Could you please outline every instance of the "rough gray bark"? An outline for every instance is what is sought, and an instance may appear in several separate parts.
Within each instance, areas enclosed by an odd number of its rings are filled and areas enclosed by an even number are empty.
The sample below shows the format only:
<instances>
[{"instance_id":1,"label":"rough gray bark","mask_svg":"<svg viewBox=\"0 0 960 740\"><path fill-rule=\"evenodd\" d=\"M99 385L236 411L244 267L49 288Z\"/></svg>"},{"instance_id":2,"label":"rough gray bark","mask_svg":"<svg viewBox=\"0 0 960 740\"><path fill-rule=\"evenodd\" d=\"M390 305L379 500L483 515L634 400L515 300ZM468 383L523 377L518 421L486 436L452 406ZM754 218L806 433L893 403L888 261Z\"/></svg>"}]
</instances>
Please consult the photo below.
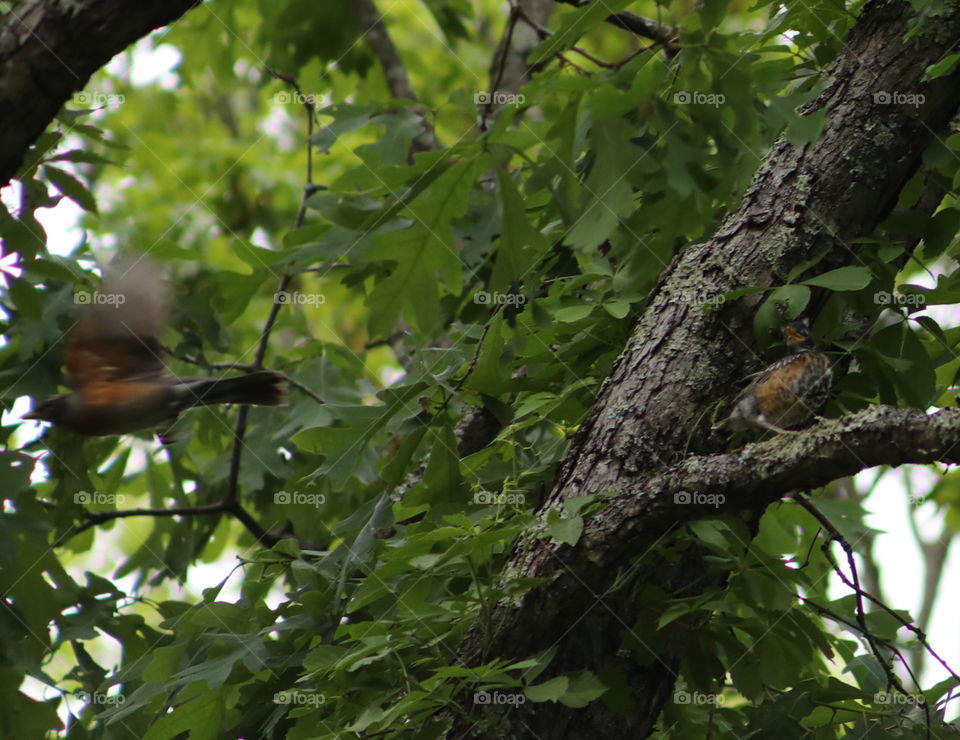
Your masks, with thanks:
<instances>
[{"instance_id":1,"label":"rough gray bark","mask_svg":"<svg viewBox=\"0 0 960 740\"><path fill-rule=\"evenodd\" d=\"M92 74L134 41L178 18L200 0L142 0L133 4L122 0L28 0L16 5L0 19L0 183L7 183L18 171L27 149L44 130L71 95L82 89Z\"/></svg>"},{"instance_id":2,"label":"rough gray bark","mask_svg":"<svg viewBox=\"0 0 960 740\"><path fill-rule=\"evenodd\" d=\"M826 127L817 142L801 147L779 140L765 157L744 200L709 242L688 247L668 268L636 330L568 451L540 517L572 497L613 492L617 494L589 525L575 548L534 537L517 544L504 577L543 578L545 583L496 608L489 632L475 627L460 649L465 664L477 664L487 655L510 661L557 646L557 655L538 683L559 673L616 668L623 672L634 704L629 719L615 713L598 700L583 709L529 702L509 712L465 705L472 721L458 716L450 736L463 738L490 726L506 737L640 737L649 735L672 688L683 647L679 642L650 646L657 657L645 666L620 653L620 633L629 628L641 587L656 584L669 592L696 579L699 561L667 566L645 556L631 587L605 598L622 568L651 551L670 528L703 514L694 506L672 506L678 480L691 492L717 492L758 514L771 501L791 489L818 486L871 465L930 461L960 441L957 412L943 412L930 419L919 413L878 410L827 423L790 439L749 447L737 455L686 457L712 451L704 409L730 391L744 374L751 318L760 297L732 301L710 314L683 299L691 293L720 295L747 285L782 285L790 271L827 247L831 250L818 272L857 262L853 239L870 233L891 209L901 188L919 166L921 154L960 106L960 73L928 84L920 82L927 67L941 59L960 37L960 3L954 2L910 42L903 41L911 11L907 2L875 1L866 6L843 51L826 76L824 91L810 109L827 109ZM874 101L878 92L923 93L926 102L917 109ZM909 436L900 435L897 424L908 424Z\"/></svg>"}]
</instances>

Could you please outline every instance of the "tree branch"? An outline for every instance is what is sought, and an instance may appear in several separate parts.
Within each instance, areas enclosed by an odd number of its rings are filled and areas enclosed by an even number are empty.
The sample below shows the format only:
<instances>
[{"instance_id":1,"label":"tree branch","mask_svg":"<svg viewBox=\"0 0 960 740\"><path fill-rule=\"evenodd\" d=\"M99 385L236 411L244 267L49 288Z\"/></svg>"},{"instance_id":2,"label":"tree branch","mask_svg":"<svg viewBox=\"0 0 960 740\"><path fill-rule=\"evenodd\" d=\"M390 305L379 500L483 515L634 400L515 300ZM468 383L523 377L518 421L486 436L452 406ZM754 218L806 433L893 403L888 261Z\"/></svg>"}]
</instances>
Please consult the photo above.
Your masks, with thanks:
<instances>
[{"instance_id":1,"label":"tree branch","mask_svg":"<svg viewBox=\"0 0 960 740\"><path fill-rule=\"evenodd\" d=\"M872 406L857 413L823 421L806 430L784 434L766 442L752 443L734 452L691 457L657 474L639 488L643 499L667 497L685 492L726 497L726 506L736 508L764 506L793 491L819 488L837 479L880 465L897 466L903 464L960 463L960 409L943 409L930 415L915 409L899 409L887 406ZM653 513L645 508L644 518ZM674 511L670 515L673 520L679 515ZM689 517L702 516L702 511Z\"/></svg>"},{"instance_id":2,"label":"tree branch","mask_svg":"<svg viewBox=\"0 0 960 740\"><path fill-rule=\"evenodd\" d=\"M143 516L158 518L185 516L231 515L243 524L259 543L268 548L285 539L295 539L301 550L323 550L327 544L300 539L290 532L284 530L276 531L264 529L254 517L237 503L224 500L217 503L169 508L141 508L106 511L84 511L85 521L60 537L53 546L60 546L68 539L92 527L119 519Z\"/></svg>"},{"instance_id":3,"label":"tree branch","mask_svg":"<svg viewBox=\"0 0 960 740\"><path fill-rule=\"evenodd\" d=\"M611 557L611 564L624 556L623 540L645 532L660 531L719 510L764 507L793 491L814 489L867 468L883 465L942 463L960 463L960 409L944 409L929 416L920 410L873 406L858 413L824 421L806 430L784 434L768 441L750 444L728 453L690 457L647 478L628 482L629 490L621 489L609 505L617 509L617 516L595 518L586 524L583 537L590 540L592 558Z\"/></svg>"},{"instance_id":4,"label":"tree branch","mask_svg":"<svg viewBox=\"0 0 960 740\"><path fill-rule=\"evenodd\" d=\"M653 19L647 18L628 11L611 14L606 18L605 22L628 31L640 37L652 40L663 46L669 57L674 55L679 49L671 43L676 34L676 30ZM583 7L589 3L581 0L556 0L559 2L577 7Z\"/></svg>"},{"instance_id":5,"label":"tree branch","mask_svg":"<svg viewBox=\"0 0 960 740\"><path fill-rule=\"evenodd\" d=\"M352 4L370 46L379 61L391 96L400 99L419 100L410 83L404 62L388 33L382 17L372 0L353 0ZM423 107L417 104L413 110L420 118L424 129L411 141L411 153L439 149L433 127L426 119Z\"/></svg>"}]
</instances>

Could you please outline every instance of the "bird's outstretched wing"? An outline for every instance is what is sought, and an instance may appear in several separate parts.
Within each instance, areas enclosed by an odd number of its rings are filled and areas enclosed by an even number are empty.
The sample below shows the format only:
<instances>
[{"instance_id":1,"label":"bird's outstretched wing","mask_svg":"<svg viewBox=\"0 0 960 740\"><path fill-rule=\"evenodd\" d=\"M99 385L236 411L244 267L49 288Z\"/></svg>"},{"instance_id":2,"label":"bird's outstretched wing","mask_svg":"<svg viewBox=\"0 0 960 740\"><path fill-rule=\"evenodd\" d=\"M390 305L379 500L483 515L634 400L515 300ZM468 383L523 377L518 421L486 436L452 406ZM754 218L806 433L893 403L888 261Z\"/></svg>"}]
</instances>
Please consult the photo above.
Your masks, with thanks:
<instances>
[{"instance_id":1,"label":"bird's outstretched wing","mask_svg":"<svg viewBox=\"0 0 960 740\"><path fill-rule=\"evenodd\" d=\"M129 257L106 268L100 292L92 295L69 339L65 355L65 363L73 385L77 390L90 389L102 383L154 378L164 373L164 367L158 335L163 325L167 304L167 293L156 266L145 258L136 259Z\"/></svg>"}]
</instances>

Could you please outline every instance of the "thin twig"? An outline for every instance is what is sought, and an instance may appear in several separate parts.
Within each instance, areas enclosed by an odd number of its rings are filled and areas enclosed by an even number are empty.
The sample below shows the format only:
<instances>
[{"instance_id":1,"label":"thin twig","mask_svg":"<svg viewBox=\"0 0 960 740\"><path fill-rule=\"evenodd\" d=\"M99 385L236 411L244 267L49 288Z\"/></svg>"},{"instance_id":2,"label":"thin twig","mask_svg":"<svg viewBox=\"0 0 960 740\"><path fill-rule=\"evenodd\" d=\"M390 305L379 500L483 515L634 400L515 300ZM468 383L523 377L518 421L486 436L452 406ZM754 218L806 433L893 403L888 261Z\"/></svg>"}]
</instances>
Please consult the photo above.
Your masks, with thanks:
<instances>
[{"instance_id":1,"label":"thin twig","mask_svg":"<svg viewBox=\"0 0 960 740\"><path fill-rule=\"evenodd\" d=\"M492 116L495 94L499 89L505 72L507 56L511 47L514 30L519 17L519 9L511 2L511 10L508 19L506 34L497 65L497 73L484 105L479 128L482 132L487 130L487 121L491 114Z\"/></svg>"},{"instance_id":2,"label":"thin twig","mask_svg":"<svg viewBox=\"0 0 960 740\"><path fill-rule=\"evenodd\" d=\"M653 19L641 16L631 12L625 11L611 14L606 18L605 22L630 32L640 37L649 39L662 46L668 57L676 54L679 49L672 41L676 35L676 29L668 26ZM588 3L577 0L556 0L559 2L577 7L582 7Z\"/></svg>"},{"instance_id":3,"label":"thin twig","mask_svg":"<svg viewBox=\"0 0 960 740\"><path fill-rule=\"evenodd\" d=\"M830 535L821 548L832 568L846 585L854 591L856 602L856 617L859 629L886 674L888 684L905 695L909 694L891 668L880 650L880 642L896 655L918 690L922 690L918 679L899 649L874 634L867 626L863 598L868 599L896 619L899 623L912 632L933 657L939 661L955 680L960 680L958 676L928 644L922 630L905 619L881 600L864 591L861 586L852 548L836 527L812 503L804 494L798 494L793 498L824 527ZM831 541L836 541L844 551L850 572L850 577L841 569L829 549ZM928 730L930 726L930 710L925 698L922 694L919 704L923 707Z\"/></svg>"},{"instance_id":4,"label":"thin twig","mask_svg":"<svg viewBox=\"0 0 960 740\"><path fill-rule=\"evenodd\" d=\"M267 547L271 547L279 542L292 536L284 532L267 531L242 507L231 507L225 500L214 504L210 504L169 508L142 508L95 512L85 511L86 521L63 535L53 545L59 546L69 539L92 527L114 520L132 517L145 516L160 518L181 516L216 515L230 514L241 522L260 543ZM295 538L301 550L321 550L325 548L325 544Z\"/></svg>"},{"instance_id":5,"label":"thin twig","mask_svg":"<svg viewBox=\"0 0 960 740\"><path fill-rule=\"evenodd\" d=\"M249 406L242 406L239 411L235 432L235 439L230 464L227 489L224 502L238 518L243 510L239 506L238 490L240 463L242 455L243 443L246 431ZM282 303L276 299L276 295L285 292L292 278L292 263L288 263L285 268L275 295L275 299L262 333L252 365L253 370L262 368L270 335L275 325ZM306 141L307 164L306 183L294 229L299 229L302 225L305 214L308 197L307 193L312 188L312 138L315 112L311 101L305 104L307 116L308 135ZM299 94L301 89L295 79L283 76L268 67L268 72L293 85Z\"/></svg>"}]
</instances>

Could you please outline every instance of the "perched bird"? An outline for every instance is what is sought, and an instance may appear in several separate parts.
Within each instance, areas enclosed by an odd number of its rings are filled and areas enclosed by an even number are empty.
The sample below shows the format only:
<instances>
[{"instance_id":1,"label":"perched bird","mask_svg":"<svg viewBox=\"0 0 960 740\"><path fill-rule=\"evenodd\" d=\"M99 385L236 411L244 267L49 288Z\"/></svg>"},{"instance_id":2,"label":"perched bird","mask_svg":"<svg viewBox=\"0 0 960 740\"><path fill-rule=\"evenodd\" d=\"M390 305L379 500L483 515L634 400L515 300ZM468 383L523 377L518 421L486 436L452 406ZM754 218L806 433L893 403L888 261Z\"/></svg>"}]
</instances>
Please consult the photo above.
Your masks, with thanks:
<instances>
[{"instance_id":1,"label":"perched bird","mask_svg":"<svg viewBox=\"0 0 960 740\"><path fill-rule=\"evenodd\" d=\"M161 426L169 427L182 411L195 406L224 404L280 405L283 401L284 378L280 373L264 370L229 378L180 378L167 374L158 337L165 315L167 292L154 264L143 258L136 262L129 260L117 261L105 271L101 292L87 296L87 304L69 338L64 360L74 392L53 397L41 403L22 418L45 421L83 435L112 435Z\"/></svg>"},{"instance_id":2,"label":"perched bird","mask_svg":"<svg viewBox=\"0 0 960 740\"><path fill-rule=\"evenodd\" d=\"M802 424L814 416L827 401L832 381L832 369L826 354L813 349L807 321L801 320L790 323L785 329L786 343L790 353L758 373L746 388L734 399L732 411L727 419L714 426L714 430L724 426L736 429L757 429L778 433Z\"/></svg>"}]
</instances>

